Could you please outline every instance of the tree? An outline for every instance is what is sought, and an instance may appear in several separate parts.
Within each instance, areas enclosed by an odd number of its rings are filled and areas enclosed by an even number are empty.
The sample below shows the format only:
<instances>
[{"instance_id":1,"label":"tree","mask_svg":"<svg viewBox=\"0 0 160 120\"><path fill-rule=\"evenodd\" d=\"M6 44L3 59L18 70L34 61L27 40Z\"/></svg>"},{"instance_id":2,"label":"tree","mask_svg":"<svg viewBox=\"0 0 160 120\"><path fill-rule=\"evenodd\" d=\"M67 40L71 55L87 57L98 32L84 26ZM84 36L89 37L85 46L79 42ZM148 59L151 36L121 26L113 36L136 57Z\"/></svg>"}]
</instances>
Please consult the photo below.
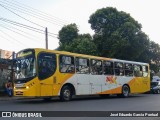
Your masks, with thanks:
<instances>
[{"instance_id":1,"label":"tree","mask_svg":"<svg viewBox=\"0 0 160 120\"><path fill-rule=\"evenodd\" d=\"M150 43L150 48L149 48L151 60L153 62L156 64L160 64L160 48L159 44L156 43L152 41Z\"/></svg>"},{"instance_id":2,"label":"tree","mask_svg":"<svg viewBox=\"0 0 160 120\"><path fill-rule=\"evenodd\" d=\"M98 10L93 14L90 16L89 23L91 24L91 28L95 31L94 40L93 40L97 47L100 54L100 56L106 57L110 57L115 58L129 60L140 60L141 56L149 47L149 39L146 34L141 31L141 25L128 14L122 11L117 11L117 9L116 8L108 7L107 8L103 8ZM142 59L141 59L142 62L144 60Z\"/></svg>"},{"instance_id":3,"label":"tree","mask_svg":"<svg viewBox=\"0 0 160 120\"><path fill-rule=\"evenodd\" d=\"M79 37L73 40L71 44L66 46L65 49L67 51L73 52L76 53L91 55L98 55L96 46L92 40L92 37L88 34L82 34L84 35L79 35Z\"/></svg>"},{"instance_id":4,"label":"tree","mask_svg":"<svg viewBox=\"0 0 160 120\"><path fill-rule=\"evenodd\" d=\"M155 71L154 72L154 73L158 73L160 68L160 48L159 44L154 43L156 42L151 41L150 44L149 52L150 60L150 66L151 70Z\"/></svg>"},{"instance_id":5,"label":"tree","mask_svg":"<svg viewBox=\"0 0 160 120\"><path fill-rule=\"evenodd\" d=\"M155 72L159 71L160 65L160 49L159 45L149 40L148 36L141 30L141 24L139 23L133 18L128 14L122 11L118 11L116 8L108 7L107 8L103 8L98 10L90 16L90 18L88 22L91 24L91 30L92 28L95 32L95 33L92 38L89 34L78 34L78 29L76 24L71 24L63 27L59 32L60 46L57 50L64 50L66 51L79 53L92 55L96 55L104 57L108 57L126 60L137 61L142 62L146 62L151 64L151 69L155 71Z\"/></svg>"},{"instance_id":6,"label":"tree","mask_svg":"<svg viewBox=\"0 0 160 120\"><path fill-rule=\"evenodd\" d=\"M71 25L64 26L59 32L59 36L60 44L59 48L56 49L66 51L73 52L83 54L94 55L98 55L97 52L97 48L92 39L91 35L89 34L78 34L78 30L79 31L76 24L69 24Z\"/></svg>"},{"instance_id":7,"label":"tree","mask_svg":"<svg viewBox=\"0 0 160 120\"><path fill-rule=\"evenodd\" d=\"M76 24L70 24L68 25L63 27L59 32L59 37L60 43L59 41L60 47L63 43L63 45L66 44L70 44L73 40L74 39L78 37L78 31L79 31Z\"/></svg>"}]
</instances>

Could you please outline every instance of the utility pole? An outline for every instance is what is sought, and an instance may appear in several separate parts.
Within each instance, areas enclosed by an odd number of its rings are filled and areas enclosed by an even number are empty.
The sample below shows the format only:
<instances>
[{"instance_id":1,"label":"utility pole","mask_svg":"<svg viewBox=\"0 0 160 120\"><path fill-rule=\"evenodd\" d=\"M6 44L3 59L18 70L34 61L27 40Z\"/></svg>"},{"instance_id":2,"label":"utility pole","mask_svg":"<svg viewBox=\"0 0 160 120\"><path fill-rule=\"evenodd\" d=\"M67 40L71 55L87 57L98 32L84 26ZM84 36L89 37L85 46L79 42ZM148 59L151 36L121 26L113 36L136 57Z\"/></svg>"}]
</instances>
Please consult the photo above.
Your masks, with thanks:
<instances>
[{"instance_id":1,"label":"utility pole","mask_svg":"<svg viewBox=\"0 0 160 120\"><path fill-rule=\"evenodd\" d=\"M46 45L46 49L48 49L48 31L46 26L45 31L45 37Z\"/></svg>"},{"instance_id":2,"label":"utility pole","mask_svg":"<svg viewBox=\"0 0 160 120\"><path fill-rule=\"evenodd\" d=\"M15 73L13 72L15 72L14 67L15 69L14 65L15 67L15 52L13 50L12 54L11 67L11 77L12 87L15 87L13 86L14 84L14 77Z\"/></svg>"}]
</instances>

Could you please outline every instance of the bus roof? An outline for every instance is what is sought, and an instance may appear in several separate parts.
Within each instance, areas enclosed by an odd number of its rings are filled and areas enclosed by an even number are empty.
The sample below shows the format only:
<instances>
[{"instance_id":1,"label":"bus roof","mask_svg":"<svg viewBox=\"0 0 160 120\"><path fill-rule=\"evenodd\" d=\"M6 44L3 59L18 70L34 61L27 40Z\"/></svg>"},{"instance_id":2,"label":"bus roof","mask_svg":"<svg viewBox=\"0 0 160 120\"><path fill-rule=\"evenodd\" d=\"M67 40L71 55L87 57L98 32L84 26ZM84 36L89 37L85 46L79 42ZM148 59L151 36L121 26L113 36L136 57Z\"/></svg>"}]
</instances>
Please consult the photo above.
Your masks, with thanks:
<instances>
[{"instance_id":1,"label":"bus roof","mask_svg":"<svg viewBox=\"0 0 160 120\"><path fill-rule=\"evenodd\" d=\"M138 62L134 61L130 61L118 59L112 58L101 57L89 55L76 53L69 52L65 51L51 50L47 49L49 50L41 48L40 48L28 48L31 49L36 49L34 50L38 52L45 51L54 53L68 55L72 55L78 57L91 58L91 59L94 58L94 59L109 60L115 62L120 62L125 63L136 64L140 65L138 64L143 65L148 65L148 63Z\"/></svg>"},{"instance_id":2,"label":"bus roof","mask_svg":"<svg viewBox=\"0 0 160 120\"><path fill-rule=\"evenodd\" d=\"M148 65L148 63L138 62L134 61L130 61L117 59L113 59L111 60L115 62L119 62L128 63L135 64L140 65L138 64L143 65Z\"/></svg>"}]
</instances>

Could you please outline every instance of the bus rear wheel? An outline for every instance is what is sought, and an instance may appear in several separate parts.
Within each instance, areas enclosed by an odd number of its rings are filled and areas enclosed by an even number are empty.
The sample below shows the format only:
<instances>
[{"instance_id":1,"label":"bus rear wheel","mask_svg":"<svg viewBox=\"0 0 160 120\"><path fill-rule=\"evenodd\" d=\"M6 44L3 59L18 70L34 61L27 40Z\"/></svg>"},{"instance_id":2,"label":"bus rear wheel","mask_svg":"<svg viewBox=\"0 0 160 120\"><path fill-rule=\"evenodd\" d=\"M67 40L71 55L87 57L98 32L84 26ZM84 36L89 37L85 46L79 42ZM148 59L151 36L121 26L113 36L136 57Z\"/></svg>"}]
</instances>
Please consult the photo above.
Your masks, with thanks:
<instances>
[{"instance_id":1,"label":"bus rear wheel","mask_svg":"<svg viewBox=\"0 0 160 120\"><path fill-rule=\"evenodd\" d=\"M130 92L129 86L128 85L124 85L122 88L122 95L121 93L122 97L128 97Z\"/></svg>"},{"instance_id":2,"label":"bus rear wheel","mask_svg":"<svg viewBox=\"0 0 160 120\"><path fill-rule=\"evenodd\" d=\"M129 96L130 90L130 89L128 85L123 85L122 90L122 94L119 94L116 96L125 98Z\"/></svg>"},{"instance_id":3,"label":"bus rear wheel","mask_svg":"<svg viewBox=\"0 0 160 120\"><path fill-rule=\"evenodd\" d=\"M70 101L72 99L72 95L73 95L70 87L69 86L66 86L62 87L62 89L60 95L60 100L63 101Z\"/></svg>"}]
</instances>

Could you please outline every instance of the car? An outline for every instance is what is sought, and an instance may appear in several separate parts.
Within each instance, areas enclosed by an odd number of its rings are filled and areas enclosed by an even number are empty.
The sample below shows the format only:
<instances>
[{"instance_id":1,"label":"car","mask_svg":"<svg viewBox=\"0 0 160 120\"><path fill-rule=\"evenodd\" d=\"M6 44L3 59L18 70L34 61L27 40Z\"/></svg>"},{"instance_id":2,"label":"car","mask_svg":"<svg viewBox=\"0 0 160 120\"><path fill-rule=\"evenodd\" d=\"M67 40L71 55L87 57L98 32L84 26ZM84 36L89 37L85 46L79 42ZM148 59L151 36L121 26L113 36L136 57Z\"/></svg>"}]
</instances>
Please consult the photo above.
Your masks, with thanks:
<instances>
[{"instance_id":1,"label":"car","mask_svg":"<svg viewBox=\"0 0 160 120\"><path fill-rule=\"evenodd\" d=\"M155 94L159 94L160 92L160 78L157 76L153 76L153 78L151 82L151 88L150 92L154 94L157 93Z\"/></svg>"}]
</instances>

